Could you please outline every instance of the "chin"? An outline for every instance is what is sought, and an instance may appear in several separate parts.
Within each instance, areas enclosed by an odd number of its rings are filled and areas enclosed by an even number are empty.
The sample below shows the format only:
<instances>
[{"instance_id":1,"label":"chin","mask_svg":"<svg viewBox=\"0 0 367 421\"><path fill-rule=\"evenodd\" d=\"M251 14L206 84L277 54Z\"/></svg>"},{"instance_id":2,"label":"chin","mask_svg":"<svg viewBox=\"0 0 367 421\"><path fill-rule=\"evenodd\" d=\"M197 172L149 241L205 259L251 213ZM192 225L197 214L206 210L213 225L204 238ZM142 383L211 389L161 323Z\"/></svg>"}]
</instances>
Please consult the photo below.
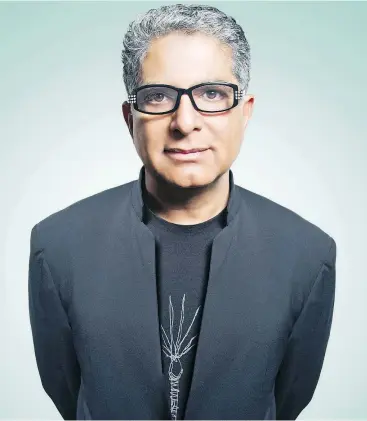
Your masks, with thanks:
<instances>
[{"instance_id":1,"label":"chin","mask_svg":"<svg viewBox=\"0 0 367 421\"><path fill-rule=\"evenodd\" d=\"M162 175L169 183L177 186L183 188L198 188L206 186L210 184L217 179L219 175L214 168L201 167L196 164L186 164L173 168L167 169Z\"/></svg>"}]
</instances>

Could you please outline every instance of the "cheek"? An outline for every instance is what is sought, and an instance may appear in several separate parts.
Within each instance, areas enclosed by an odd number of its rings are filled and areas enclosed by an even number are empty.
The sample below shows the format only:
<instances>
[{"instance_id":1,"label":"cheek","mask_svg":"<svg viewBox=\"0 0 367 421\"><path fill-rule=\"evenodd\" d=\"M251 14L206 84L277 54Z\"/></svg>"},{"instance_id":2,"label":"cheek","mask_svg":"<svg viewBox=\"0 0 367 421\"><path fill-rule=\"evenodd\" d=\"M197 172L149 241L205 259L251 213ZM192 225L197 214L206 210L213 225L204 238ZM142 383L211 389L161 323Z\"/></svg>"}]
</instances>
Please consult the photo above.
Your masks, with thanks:
<instances>
[{"instance_id":1,"label":"cheek","mask_svg":"<svg viewBox=\"0 0 367 421\"><path fill-rule=\"evenodd\" d=\"M153 155L159 153L163 150L165 142L165 138L167 129L166 126L157 124L157 122L151 123L153 124L146 123L141 133L141 138L144 139L145 147L149 154Z\"/></svg>"},{"instance_id":2,"label":"cheek","mask_svg":"<svg viewBox=\"0 0 367 421\"><path fill-rule=\"evenodd\" d=\"M241 123L240 125L238 121L224 120L224 118L222 122L221 120L216 121L216 124L211 126L211 136L213 140L213 144L216 148L218 153L222 159L226 159L230 160L238 154L241 145L242 135L243 135Z\"/></svg>"},{"instance_id":3,"label":"cheek","mask_svg":"<svg viewBox=\"0 0 367 421\"><path fill-rule=\"evenodd\" d=\"M146 159L150 157L156 152L158 147L157 143L157 139L159 139L159 129L155 128L151 125L145 123L143 124L136 124L134 127L134 143L138 153L141 157Z\"/></svg>"}]
</instances>

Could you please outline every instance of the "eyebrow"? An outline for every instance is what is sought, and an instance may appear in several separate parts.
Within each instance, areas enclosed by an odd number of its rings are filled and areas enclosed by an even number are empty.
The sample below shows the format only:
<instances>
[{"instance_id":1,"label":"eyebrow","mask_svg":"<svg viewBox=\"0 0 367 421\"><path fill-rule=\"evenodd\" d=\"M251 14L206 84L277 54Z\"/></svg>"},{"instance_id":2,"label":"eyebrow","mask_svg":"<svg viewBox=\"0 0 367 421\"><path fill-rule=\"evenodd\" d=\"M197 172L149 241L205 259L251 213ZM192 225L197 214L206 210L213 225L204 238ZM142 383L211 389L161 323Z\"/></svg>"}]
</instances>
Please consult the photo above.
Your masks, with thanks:
<instances>
[{"instance_id":1,"label":"eyebrow","mask_svg":"<svg viewBox=\"0 0 367 421\"><path fill-rule=\"evenodd\" d=\"M205 79L207 80L198 81L198 82L193 84L192 86L194 86L203 83L229 83L228 80L218 79ZM155 84L164 84L174 86L174 85L163 82L157 81L146 81L142 84L144 85Z\"/></svg>"}]
</instances>

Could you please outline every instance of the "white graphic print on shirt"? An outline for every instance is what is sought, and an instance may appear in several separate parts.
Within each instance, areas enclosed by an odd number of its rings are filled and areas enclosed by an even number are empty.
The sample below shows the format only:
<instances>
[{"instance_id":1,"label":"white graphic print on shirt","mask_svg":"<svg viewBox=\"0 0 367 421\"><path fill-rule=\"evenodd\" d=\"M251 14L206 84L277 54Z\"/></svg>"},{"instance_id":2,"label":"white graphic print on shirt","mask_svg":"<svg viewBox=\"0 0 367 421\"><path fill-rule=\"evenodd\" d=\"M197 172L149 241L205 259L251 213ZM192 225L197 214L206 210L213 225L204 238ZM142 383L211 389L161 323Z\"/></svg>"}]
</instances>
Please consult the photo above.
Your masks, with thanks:
<instances>
[{"instance_id":1,"label":"white graphic print on shirt","mask_svg":"<svg viewBox=\"0 0 367 421\"><path fill-rule=\"evenodd\" d=\"M168 373L170 385L170 404L172 421L177 419L177 414L179 398L179 381L183 371L182 365L180 361L180 358L191 350L195 344L191 344L197 335L192 338L182 351L180 351L183 344L190 331L200 307L197 308L193 319L186 333L182 339L182 327L184 320L184 311L185 293L182 300L180 323L176 343L173 336L174 324L174 311L170 295L169 298L170 338L166 333L162 325L161 326L162 331L163 353L171 360Z\"/></svg>"}]
</instances>

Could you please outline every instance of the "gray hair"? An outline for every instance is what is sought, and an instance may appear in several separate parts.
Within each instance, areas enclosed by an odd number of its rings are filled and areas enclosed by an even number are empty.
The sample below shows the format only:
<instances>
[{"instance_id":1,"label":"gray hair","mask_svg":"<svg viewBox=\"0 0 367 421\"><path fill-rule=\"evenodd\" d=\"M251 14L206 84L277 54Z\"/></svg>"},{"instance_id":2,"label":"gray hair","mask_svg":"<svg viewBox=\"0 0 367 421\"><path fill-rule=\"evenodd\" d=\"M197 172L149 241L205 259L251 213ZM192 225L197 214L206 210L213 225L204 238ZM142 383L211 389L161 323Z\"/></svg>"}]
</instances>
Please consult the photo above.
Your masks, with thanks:
<instances>
[{"instance_id":1,"label":"gray hair","mask_svg":"<svg viewBox=\"0 0 367 421\"><path fill-rule=\"evenodd\" d=\"M127 94L129 94L143 83L142 79L141 66L144 59L153 40L173 32L179 32L188 35L200 33L214 37L224 45L232 48L232 72L239 83L239 88L247 92L250 76L250 47L243 30L233 17L228 16L223 12L212 6L175 4L162 6L156 9L151 9L143 15L139 15L136 20L130 23L123 41L124 48L121 54L123 66L123 78Z\"/></svg>"}]
</instances>

